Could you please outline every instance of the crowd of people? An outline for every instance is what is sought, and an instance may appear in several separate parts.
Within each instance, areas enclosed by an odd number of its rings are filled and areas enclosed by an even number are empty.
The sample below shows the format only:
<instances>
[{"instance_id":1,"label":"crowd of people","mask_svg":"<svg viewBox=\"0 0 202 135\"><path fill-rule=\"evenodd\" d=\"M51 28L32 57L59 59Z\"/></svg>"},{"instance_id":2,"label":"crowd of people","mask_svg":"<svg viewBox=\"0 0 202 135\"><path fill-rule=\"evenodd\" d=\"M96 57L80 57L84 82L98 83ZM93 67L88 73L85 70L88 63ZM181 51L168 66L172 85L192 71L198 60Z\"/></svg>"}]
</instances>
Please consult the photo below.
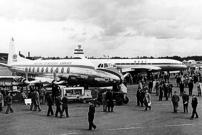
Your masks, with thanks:
<instances>
[{"instance_id":1,"label":"crowd of people","mask_svg":"<svg viewBox=\"0 0 202 135\"><path fill-rule=\"evenodd\" d=\"M196 73L192 72L192 74L184 73L181 72L175 76L176 80L176 86L179 87L180 94L178 95L177 91L174 91L173 93L173 84L170 83L169 78L165 79L165 78L154 79L146 82L145 79L145 77L141 77L143 78L139 80L138 87L136 95L137 101L137 106L141 106L141 107L145 106L146 107L145 110L146 111L148 107L151 108L151 98L150 94L153 93L155 93L157 97L158 95L158 100L161 101L162 101L164 97L166 101L167 99L168 101L169 97L172 102L173 106L173 112L176 113L177 113L178 109L178 104L180 100L180 96L181 96L183 104L184 113L188 113L189 97L190 96L192 96L191 103L192 108L193 110L191 118L192 119L193 119L195 114L197 119L199 117L196 110L198 102L196 95L193 92L193 88L197 89L198 95L199 96L201 96L201 90L200 83L198 83L201 79L200 80L201 77L199 73ZM187 95L185 88L187 87L188 89L188 93Z\"/></svg>"},{"instance_id":2,"label":"crowd of people","mask_svg":"<svg viewBox=\"0 0 202 135\"><path fill-rule=\"evenodd\" d=\"M151 100L151 94L153 93L157 96L159 101L166 100L171 100L173 105L173 112L176 113L178 112L178 104L181 98L182 98L184 113L188 113L189 100L189 96L192 96L191 103L193 110L191 118L192 120L195 114L197 119L199 117L196 110L198 104L198 100L193 93L193 89L195 84L199 81L199 75L195 74L189 75L180 73L175 76L176 80L176 86L179 87L180 92L178 96L177 90L173 92L173 88L175 84L171 84L169 80L170 80L169 75L165 75L160 78L157 77L150 80L145 77L145 76L139 79L137 91L136 95L137 99L137 106L145 107L144 111L151 110L152 106ZM69 117L68 108L68 99L66 93L62 98L61 96L59 87L56 85L52 85L52 93L48 93L42 86L34 87L30 86L30 93L27 97L22 88L21 92L22 100L23 103L26 98L32 98L31 99L30 111L42 111L40 105L47 103L48 108L47 112L47 116L55 115L55 117L59 117L62 118L65 111L66 117ZM111 90L107 90L102 93L102 98L103 112L114 112L113 92ZM9 112L13 113L14 111L12 107L12 97L10 92L4 94L2 90L0 93L0 110L1 112L4 101L7 106L6 113L7 115ZM94 121L95 108L97 104L96 99L90 101L89 104L88 118L89 126L89 130L95 129L97 128L93 121ZM188 87L188 94L186 93L185 88ZM53 107L55 104L55 113ZM199 89L201 87L196 87Z\"/></svg>"}]
</instances>

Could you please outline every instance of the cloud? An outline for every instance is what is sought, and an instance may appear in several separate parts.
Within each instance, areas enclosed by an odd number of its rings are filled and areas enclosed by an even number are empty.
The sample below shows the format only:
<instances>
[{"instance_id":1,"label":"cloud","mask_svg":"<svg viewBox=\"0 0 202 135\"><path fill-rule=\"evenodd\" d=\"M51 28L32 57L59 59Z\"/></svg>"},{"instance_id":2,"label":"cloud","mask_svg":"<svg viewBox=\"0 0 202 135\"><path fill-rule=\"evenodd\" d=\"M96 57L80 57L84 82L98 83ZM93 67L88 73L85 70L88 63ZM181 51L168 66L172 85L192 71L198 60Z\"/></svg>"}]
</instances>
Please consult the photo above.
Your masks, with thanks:
<instances>
[{"instance_id":1,"label":"cloud","mask_svg":"<svg viewBox=\"0 0 202 135\"><path fill-rule=\"evenodd\" d=\"M62 30L65 31L74 31L74 28L69 28L63 27Z\"/></svg>"},{"instance_id":2,"label":"cloud","mask_svg":"<svg viewBox=\"0 0 202 135\"><path fill-rule=\"evenodd\" d=\"M118 36L122 34L128 30L126 29L134 29L137 33L137 35L147 36L151 37L155 37L159 39L166 39L170 38L170 39L174 38L178 39L189 38L198 39L200 33L195 29L201 29L202 23L202 19L200 19L202 15L201 9L202 3L198 1L200 3L192 2L188 0L184 1L180 0L177 2L172 1L168 2L166 0L158 1L157 0L153 1L149 1L131 0L126 2L124 1L119 1L113 0L109 2L96 0L97 1L85 1L80 3L80 6L85 7L82 9L80 8L82 12L81 14L85 16L86 20L87 20L103 29L103 36Z\"/></svg>"},{"instance_id":3,"label":"cloud","mask_svg":"<svg viewBox=\"0 0 202 135\"><path fill-rule=\"evenodd\" d=\"M11 20L13 19L22 20L30 19L44 21L64 21L72 17L73 12L77 12L77 7L76 9L77 2L72 0L67 0L69 1L63 0L58 1L56 0L42 0L44 1L38 0L33 1L31 0L20 0L16 1L8 0L2 0L1 3L2 3L0 6L0 17L2 17ZM76 6L71 6L74 5Z\"/></svg>"},{"instance_id":4,"label":"cloud","mask_svg":"<svg viewBox=\"0 0 202 135\"><path fill-rule=\"evenodd\" d=\"M95 40L99 38L99 36L98 35L94 35L89 39L91 40Z\"/></svg>"},{"instance_id":5,"label":"cloud","mask_svg":"<svg viewBox=\"0 0 202 135\"><path fill-rule=\"evenodd\" d=\"M125 1L111 0L110 1L106 0L59 0L34 0L20 0L16 1L8 0L0 0L0 25L5 27L0 27L0 38L7 41L0 41L4 48L11 36L14 36L19 43L25 46L19 49L25 48L29 45L36 48L32 51L37 50L38 45L44 49L50 46L59 45L61 48L53 47L55 51L65 47L74 48L73 46L78 43L86 46L88 48L93 50L88 52L96 55L104 51L105 51L111 54L130 55L165 55L189 53L187 50L178 51L181 45L188 46L191 51L195 51L190 46L194 46L200 49L200 45L202 37L202 10L201 12L202 2L199 0L192 1L188 0L151 0L129 0ZM70 53L65 53L65 49L62 49L65 55ZM95 49L100 51L95 53ZM52 56L55 53L51 52ZM198 50L195 52L199 53Z\"/></svg>"}]
</instances>

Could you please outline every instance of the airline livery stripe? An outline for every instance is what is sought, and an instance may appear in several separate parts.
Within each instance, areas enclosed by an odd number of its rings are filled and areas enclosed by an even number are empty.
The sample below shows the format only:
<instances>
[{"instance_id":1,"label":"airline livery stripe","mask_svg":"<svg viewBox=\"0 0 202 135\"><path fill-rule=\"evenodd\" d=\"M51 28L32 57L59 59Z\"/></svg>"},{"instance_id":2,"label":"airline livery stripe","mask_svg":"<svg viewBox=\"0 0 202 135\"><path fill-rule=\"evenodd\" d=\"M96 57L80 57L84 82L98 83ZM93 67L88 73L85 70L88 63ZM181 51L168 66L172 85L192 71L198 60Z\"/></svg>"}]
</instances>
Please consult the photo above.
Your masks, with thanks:
<instances>
[{"instance_id":1,"label":"airline livery stripe","mask_svg":"<svg viewBox=\"0 0 202 135\"><path fill-rule=\"evenodd\" d=\"M92 66L78 65L12 65L15 67L70 67L83 68L94 69L94 67Z\"/></svg>"},{"instance_id":2,"label":"airline livery stripe","mask_svg":"<svg viewBox=\"0 0 202 135\"><path fill-rule=\"evenodd\" d=\"M115 63L115 65L183 65L180 63Z\"/></svg>"}]
</instances>

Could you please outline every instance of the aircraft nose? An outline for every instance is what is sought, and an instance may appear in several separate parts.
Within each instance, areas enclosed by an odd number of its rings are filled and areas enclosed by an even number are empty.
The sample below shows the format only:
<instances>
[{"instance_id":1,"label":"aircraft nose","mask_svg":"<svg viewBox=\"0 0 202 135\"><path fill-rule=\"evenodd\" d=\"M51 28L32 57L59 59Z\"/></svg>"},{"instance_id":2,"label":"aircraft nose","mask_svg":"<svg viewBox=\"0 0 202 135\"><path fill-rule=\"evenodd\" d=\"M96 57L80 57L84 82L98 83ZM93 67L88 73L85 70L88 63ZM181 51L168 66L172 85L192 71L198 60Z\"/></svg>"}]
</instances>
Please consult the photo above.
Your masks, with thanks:
<instances>
[{"instance_id":1,"label":"aircraft nose","mask_svg":"<svg viewBox=\"0 0 202 135\"><path fill-rule=\"evenodd\" d=\"M182 66L184 67L182 68L187 69L187 66L185 65Z\"/></svg>"}]
</instances>

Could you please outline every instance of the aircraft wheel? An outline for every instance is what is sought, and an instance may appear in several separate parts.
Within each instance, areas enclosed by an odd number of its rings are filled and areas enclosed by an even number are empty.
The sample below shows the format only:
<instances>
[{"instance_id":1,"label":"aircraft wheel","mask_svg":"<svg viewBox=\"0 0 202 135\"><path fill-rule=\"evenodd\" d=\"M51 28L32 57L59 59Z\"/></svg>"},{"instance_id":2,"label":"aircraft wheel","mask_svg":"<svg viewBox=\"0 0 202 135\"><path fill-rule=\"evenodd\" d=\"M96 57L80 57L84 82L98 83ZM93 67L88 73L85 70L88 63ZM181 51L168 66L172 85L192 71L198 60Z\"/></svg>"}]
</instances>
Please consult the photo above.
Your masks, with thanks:
<instances>
[{"instance_id":1,"label":"aircraft wheel","mask_svg":"<svg viewBox=\"0 0 202 135\"><path fill-rule=\"evenodd\" d=\"M123 102L125 104L127 104L129 102L129 98L126 96Z\"/></svg>"},{"instance_id":2,"label":"aircraft wheel","mask_svg":"<svg viewBox=\"0 0 202 135\"><path fill-rule=\"evenodd\" d=\"M123 103L122 99L121 98L117 98L116 101L117 106L118 105L122 105Z\"/></svg>"}]
</instances>

